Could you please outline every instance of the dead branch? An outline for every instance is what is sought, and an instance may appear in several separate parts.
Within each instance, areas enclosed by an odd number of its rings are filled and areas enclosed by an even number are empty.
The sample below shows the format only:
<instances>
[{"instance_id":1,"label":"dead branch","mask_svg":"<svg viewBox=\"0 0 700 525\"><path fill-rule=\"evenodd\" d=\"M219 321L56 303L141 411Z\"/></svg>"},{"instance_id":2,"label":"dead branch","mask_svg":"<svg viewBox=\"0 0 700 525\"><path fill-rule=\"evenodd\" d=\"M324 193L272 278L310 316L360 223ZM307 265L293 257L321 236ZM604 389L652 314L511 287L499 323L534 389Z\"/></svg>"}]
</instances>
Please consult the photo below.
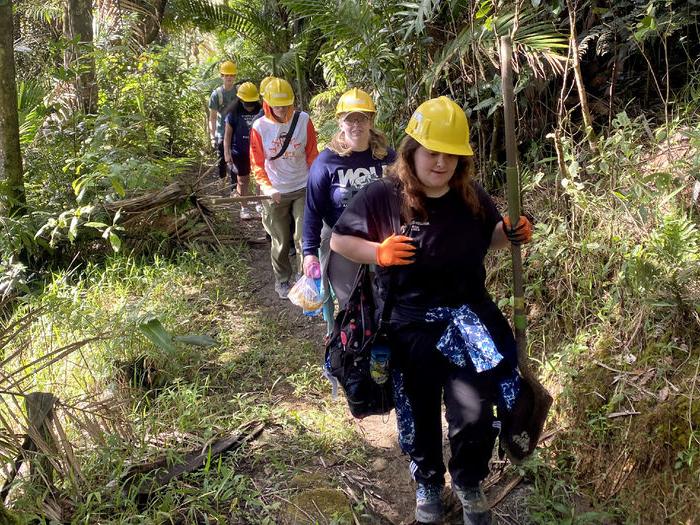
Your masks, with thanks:
<instances>
[{"instance_id":1,"label":"dead branch","mask_svg":"<svg viewBox=\"0 0 700 525\"><path fill-rule=\"evenodd\" d=\"M146 500L154 492L180 475L200 469L213 458L226 452L237 448L257 438L264 431L265 424L258 421L253 421L234 431L227 437L218 440L203 449L199 447L186 453L181 463L173 466L157 475L154 481L139 489L139 495ZM151 471L164 468L167 463L167 458L160 458L152 462L131 467L122 475L121 481L131 482L137 474L144 474Z\"/></svg>"},{"instance_id":2,"label":"dead branch","mask_svg":"<svg viewBox=\"0 0 700 525\"><path fill-rule=\"evenodd\" d=\"M212 166L203 173L187 175L161 189L105 204L105 211L112 216L113 220L119 215L118 224L126 230L126 236L137 244L131 248L138 249L139 244L143 245L144 232L160 232L172 240L179 242L186 242L203 237L207 238L204 242L213 242L220 246L222 245L213 223L213 208L230 204L265 200L271 198L266 196L220 197L216 196L217 181L210 182L216 167Z\"/></svg>"},{"instance_id":3,"label":"dead branch","mask_svg":"<svg viewBox=\"0 0 700 525\"><path fill-rule=\"evenodd\" d=\"M508 482L504 488L492 499L489 502L489 507L492 508L498 505L523 479L523 476L517 476Z\"/></svg>"},{"instance_id":4,"label":"dead branch","mask_svg":"<svg viewBox=\"0 0 700 525\"><path fill-rule=\"evenodd\" d=\"M610 419L621 417L631 416L640 414L640 412L636 411L625 411L623 412L617 412L611 413L606 416L609 420Z\"/></svg>"},{"instance_id":5,"label":"dead branch","mask_svg":"<svg viewBox=\"0 0 700 525\"><path fill-rule=\"evenodd\" d=\"M34 458L35 462L30 462L31 476L36 480L45 478L51 484L53 477L52 465L46 454L42 457L38 455L39 451L47 452L54 446L54 439L49 426L53 419L53 411L57 398L50 393L34 392L25 396L25 402L28 420L27 434L21 446L20 451L13 464L0 492L0 501L4 502L9 492L10 487L16 476L23 462L28 458Z\"/></svg>"}]
</instances>

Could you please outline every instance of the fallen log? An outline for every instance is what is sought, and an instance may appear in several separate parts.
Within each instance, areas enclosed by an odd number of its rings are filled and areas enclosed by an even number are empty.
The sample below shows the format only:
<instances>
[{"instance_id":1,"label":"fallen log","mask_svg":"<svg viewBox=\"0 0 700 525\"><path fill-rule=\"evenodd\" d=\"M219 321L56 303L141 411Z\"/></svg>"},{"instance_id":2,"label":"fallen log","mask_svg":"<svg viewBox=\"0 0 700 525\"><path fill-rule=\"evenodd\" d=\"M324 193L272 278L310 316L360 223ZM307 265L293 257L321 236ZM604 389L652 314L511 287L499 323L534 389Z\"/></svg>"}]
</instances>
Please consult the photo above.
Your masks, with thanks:
<instances>
[{"instance_id":1,"label":"fallen log","mask_svg":"<svg viewBox=\"0 0 700 525\"><path fill-rule=\"evenodd\" d=\"M271 196L259 195L220 197L215 193L219 186L217 181L211 182L216 166L212 166L203 173L193 173L182 177L161 189L105 204L104 209L112 218L112 222L119 215L116 222L126 231L121 235L133 251L143 249L147 244L146 240L154 234L157 240L160 233L173 242L189 242L201 239L220 246L224 243L224 238L215 226L217 218L216 210L235 203L244 204L271 200Z\"/></svg>"},{"instance_id":2,"label":"fallen log","mask_svg":"<svg viewBox=\"0 0 700 525\"><path fill-rule=\"evenodd\" d=\"M147 192L143 194L113 202L105 203L104 207L109 213L114 214L121 210L122 215L136 214L179 203L188 199L192 196L196 196L206 188L201 183L213 174L217 166L209 167L203 174L193 175L187 179L185 178L175 181L160 190Z\"/></svg>"},{"instance_id":3,"label":"fallen log","mask_svg":"<svg viewBox=\"0 0 700 525\"><path fill-rule=\"evenodd\" d=\"M105 203L105 209L109 212L113 214L120 210L123 215L127 215L152 210L155 208L166 206L185 200L190 195L181 184L177 181L156 192L151 192L138 196L113 202Z\"/></svg>"},{"instance_id":4,"label":"fallen log","mask_svg":"<svg viewBox=\"0 0 700 525\"><path fill-rule=\"evenodd\" d=\"M165 469L167 462L167 458L160 458L151 462L130 467L120 478L121 484L126 491L126 485L132 483L139 474L146 474L154 470L159 471L152 481L141 486L138 491L138 501L145 502L156 491L183 474L193 472L204 467L206 463L219 455L237 448L257 438L264 431L265 424L259 421L253 421L241 427L227 436L218 440L207 446L187 452L182 461Z\"/></svg>"}]
</instances>

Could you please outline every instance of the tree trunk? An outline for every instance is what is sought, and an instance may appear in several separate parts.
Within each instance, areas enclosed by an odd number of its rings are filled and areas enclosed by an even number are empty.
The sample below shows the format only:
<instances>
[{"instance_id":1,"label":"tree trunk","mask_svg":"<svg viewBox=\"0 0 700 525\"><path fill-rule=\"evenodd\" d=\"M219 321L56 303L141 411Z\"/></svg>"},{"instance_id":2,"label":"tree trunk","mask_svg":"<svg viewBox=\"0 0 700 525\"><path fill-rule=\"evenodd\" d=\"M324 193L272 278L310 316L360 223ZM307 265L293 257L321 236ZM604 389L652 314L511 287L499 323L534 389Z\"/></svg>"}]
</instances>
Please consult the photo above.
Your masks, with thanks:
<instances>
[{"instance_id":1,"label":"tree trunk","mask_svg":"<svg viewBox=\"0 0 700 525\"><path fill-rule=\"evenodd\" d=\"M92 0L65 0L64 9L63 29L64 37L71 42L64 52L64 64L66 69L75 71L75 88L83 111L87 114L95 114L97 107L97 86L96 82L92 24L93 20L92 11Z\"/></svg>"},{"instance_id":2,"label":"tree trunk","mask_svg":"<svg viewBox=\"0 0 700 525\"><path fill-rule=\"evenodd\" d=\"M26 212L22 162L19 135L19 125L17 107L17 89L16 85L13 43L13 28L12 5L11 0L0 0L0 73L0 129L0 216L9 216L23 214Z\"/></svg>"},{"instance_id":3,"label":"tree trunk","mask_svg":"<svg viewBox=\"0 0 700 525\"><path fill-rule=\"evenodd\" d=\"M151 44L158 38L167 3L167 0L153 0L142 3L142 8L148 11L148 14L140 14L140 25L138 33L140 38L141 45L145 47Z\"/></svg>"}]
</instances>

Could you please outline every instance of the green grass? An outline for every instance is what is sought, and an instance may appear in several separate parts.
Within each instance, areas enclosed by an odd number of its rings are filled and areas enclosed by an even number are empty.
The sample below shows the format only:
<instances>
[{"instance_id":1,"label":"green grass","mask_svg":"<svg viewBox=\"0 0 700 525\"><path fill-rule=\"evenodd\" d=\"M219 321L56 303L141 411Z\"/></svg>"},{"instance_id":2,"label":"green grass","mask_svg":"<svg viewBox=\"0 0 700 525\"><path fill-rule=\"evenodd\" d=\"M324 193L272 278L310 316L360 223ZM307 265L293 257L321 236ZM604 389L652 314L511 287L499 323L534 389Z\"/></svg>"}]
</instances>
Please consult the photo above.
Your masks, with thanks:
<instances>
[{"instance_id":1,"label":"green grass","mask_svg":"<svg viewBox=\"0 0 700 525\"><path fill-rule=\"evenodd\" d=\"M40 295L28 296L14 319L35 308L44 308L15 345L26 344L26 350L8 366L10 371L62 345L104 333L104 339L88 343L74 353L33 375L19 386L24 391L50 391L71 405L59 412L80 466L82 478L59 477L58 485L73 523L229 523L278 523L282 507L298 490L288 484L298 473L320 470L319 454L332 463L361 460L369 456L349 421L343 401L329 401L330 388L321 376L319 343L296 336L293 322L282 315L272 319L256 305L250 293L250 271L242 248L227 248L216 252L194 247L171 258L158 257L137 259L116 255L99 265L54 274ZM174 462L184 452L221 437L250 421L263 421L267 427L261 438L234 452L215 458L203 470L178 478L156 493L146 504L138 504L137 485L119 481L129 464L151 461L165 454ZM155 316L169 333L176 336L191 334L212 336L218 345L207 348L174 342L175 352L153 344L139 328L142 321ZM13 495L15 508L27 509L25 519L41 515L39 488L22 480ZM74 424L64 415L76 413L92 399L105 402L93 419L102 429L87 436L83 421ZM15 347L3 349L7 357ZM11 403L1 409L6 416Z\"/></svg>"}]
</instances>

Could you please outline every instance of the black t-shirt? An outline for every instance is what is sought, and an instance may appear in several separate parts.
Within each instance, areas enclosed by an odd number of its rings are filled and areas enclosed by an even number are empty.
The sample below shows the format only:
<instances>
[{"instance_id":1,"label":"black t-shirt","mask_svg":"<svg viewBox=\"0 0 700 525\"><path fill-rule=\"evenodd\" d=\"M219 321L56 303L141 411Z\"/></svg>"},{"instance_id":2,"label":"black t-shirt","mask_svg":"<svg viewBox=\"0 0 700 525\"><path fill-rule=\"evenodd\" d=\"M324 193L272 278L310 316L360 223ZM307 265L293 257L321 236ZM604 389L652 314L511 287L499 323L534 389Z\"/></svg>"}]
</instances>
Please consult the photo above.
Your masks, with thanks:
<instances>
[{"instance_id":1,"label":"black t-shirt","mask_svg":"<svg viewBox=\"0 0 700 525\"><path fill-rule=\"evenodd\" d=\"M488 298L485 286L484 260L495 226L502 218L488 194L478 184L473 183L481 208L477 213L472 212L455 191L451 190L442 197L426 199L427 221L415 220L398 228L398 203L397 190L388 182L376 181L363 188L350 203L336 224L334 230L338 234L356 236L379 243L392 233L401 233L415 239L416 251L415 262L409 265L376 269L377 283L380 294L384 300L391 273L395 274L393 320L423 320L427 309L438 306L456 306L481 302Z\"/></svg>"}]
</instances>

